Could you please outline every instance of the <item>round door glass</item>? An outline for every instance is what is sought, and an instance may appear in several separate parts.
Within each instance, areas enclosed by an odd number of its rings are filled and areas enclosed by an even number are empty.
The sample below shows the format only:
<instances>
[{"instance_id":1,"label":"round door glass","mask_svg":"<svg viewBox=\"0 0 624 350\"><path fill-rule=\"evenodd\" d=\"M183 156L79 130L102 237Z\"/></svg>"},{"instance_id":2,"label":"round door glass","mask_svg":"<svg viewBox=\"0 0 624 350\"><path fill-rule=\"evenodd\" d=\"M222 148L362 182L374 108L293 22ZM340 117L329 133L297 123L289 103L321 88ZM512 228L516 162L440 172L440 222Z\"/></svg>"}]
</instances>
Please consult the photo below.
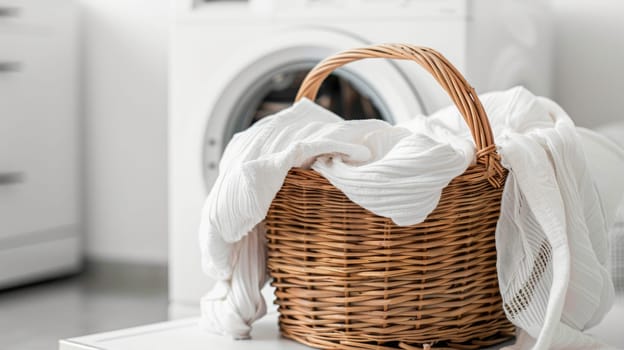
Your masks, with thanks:
<instances>
[{"instance_id":1,"label":"round door glass","mask_svg":"<svg viewBox=\"0 0 624 350\"><path fill-rule=\"evenodd\" d=\"M381 113L369 97L365 95L352 83L346 78L333 74L323 82L316 99L316 103L327 109L332 111L346 120L361 119L377 119L381 118ZM292 105L293 101L300 86L309 70L294 70L292 71L283 73L272 76L263 96L255 111L251 124L264 117L275 113Z\"/></svg>"},{"instance_id":2,"label":"round door glass","mask_svg":"<svg viewBox=\"0 0 624 350\"><path fill-rule=\"evenodd\" d=\"M254 66L243 72L226 87L217 101L209 119L213 123L208 125L204 139L203 162L204 177L207 190L211 187L217 173L220 156L234 134L245 130L261 119L274 114L292 105L301 83L309 71L317 62L311 61L299 61L281 65L277 68L254 72ZM390 123L394 123L389 109L381 95L364 79L348 69L341 69L331 74L321 85L315 102L346 120L363 119L381 119Z\"/></svg>"},{"instance_id":3,"label":"round door glass","mask_svg":"<svg viewBox=\"0 0 624 350\"><path fill-rule=\"evenodd\" d=\"M314 63L300 63L291 65L266 74L252 86L244 92L240 99L240 103L231 112L230 121L234 124L229 127L230 134L223 138L226 144L233 134L244 130L259 120L291 106L302 82L306 75L312 67ZM391 121L387 110L376 93L360 79L347 71L339 71L331 74L323 83L320 88L315 102L346 120L363 119L382 119Z\"/></svg>"}]
</instances>

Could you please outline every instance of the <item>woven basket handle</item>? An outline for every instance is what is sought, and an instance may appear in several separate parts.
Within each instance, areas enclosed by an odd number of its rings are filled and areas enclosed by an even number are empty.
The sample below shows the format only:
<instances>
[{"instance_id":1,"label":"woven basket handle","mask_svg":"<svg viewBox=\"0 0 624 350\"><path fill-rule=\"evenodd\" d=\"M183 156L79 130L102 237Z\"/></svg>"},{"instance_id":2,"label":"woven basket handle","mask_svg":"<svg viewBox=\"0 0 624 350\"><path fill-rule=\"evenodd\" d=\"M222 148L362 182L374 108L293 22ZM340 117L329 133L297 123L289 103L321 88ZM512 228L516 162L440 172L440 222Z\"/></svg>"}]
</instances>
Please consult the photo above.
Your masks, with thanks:
<instances>
[{"instance_id":1,"label":"woven basket handle","mask_svg":"<svg viewBox=\"0 0 624 350\"><path fill-rule=\"evenodd\" d=\"M327 58L320 62L307 74L298 91L295 102L304 97L314 101L321 85L325 78L336 69L348 63L366 58L383 58L412 60L419 64L429 72L447 92L459 110L470 130L477 149L477 163L485 165L487 179L496 189L504 184L504 170L500 163L500 158L496 151L493 135L489 121L482 105L473 87L470 86L460 72L443 56L438 52L430 48L416 46L404 44L383 44L347 50Z\"/></svg>"}]
</instances>

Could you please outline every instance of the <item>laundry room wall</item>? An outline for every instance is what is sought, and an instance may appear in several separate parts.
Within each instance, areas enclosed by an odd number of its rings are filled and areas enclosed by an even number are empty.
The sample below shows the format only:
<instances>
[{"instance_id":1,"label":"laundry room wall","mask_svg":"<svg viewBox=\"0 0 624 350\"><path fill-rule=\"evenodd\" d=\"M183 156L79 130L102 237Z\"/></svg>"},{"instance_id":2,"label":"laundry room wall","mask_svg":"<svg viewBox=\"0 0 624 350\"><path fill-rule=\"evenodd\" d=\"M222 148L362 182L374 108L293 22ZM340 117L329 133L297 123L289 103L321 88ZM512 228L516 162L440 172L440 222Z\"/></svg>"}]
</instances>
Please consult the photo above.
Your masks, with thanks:
<instances>
[{"instance_id":1,"label":"laundry room wall","mask_svg":"<svg viewBox=\"0 0 624 350\"><path fill-rule=\"evenodd\" d=\"M167 253L166 166L167 80L168 18L169 0L79 0L82 20L82 110L84 117L84 168L85 184L84 193L86 240L86 254L89 259L164 264L167 260Z\"/></svg>"},{"instance_id":2,"label":"laundry room wall","mask_svg":"<svg viewBox=\"0 0 624 350\"><path fill-rule=\"evenodd\" d=\"M624 99L622 95L624 89L624 1L618 0L552 0L555 17L555 48L554 97L570 115L579 126L594 127L612 122L624 120Z\"/></svg>"}]
</instances>

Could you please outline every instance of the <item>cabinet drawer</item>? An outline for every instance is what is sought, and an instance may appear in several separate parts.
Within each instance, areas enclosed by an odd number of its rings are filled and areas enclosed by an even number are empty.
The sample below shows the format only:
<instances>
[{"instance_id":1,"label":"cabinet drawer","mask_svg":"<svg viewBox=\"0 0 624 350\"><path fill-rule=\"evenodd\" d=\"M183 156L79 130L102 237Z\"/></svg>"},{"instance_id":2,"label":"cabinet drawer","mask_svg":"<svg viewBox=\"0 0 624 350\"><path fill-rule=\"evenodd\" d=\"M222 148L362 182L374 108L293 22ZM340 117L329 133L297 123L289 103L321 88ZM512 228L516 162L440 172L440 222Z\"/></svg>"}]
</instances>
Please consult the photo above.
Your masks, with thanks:
<instances>
[{"instance_id":1,"label":"cabinet drawer","mask_svg":"<svg viewBox=\"0 0 624 350\"><path fill-rule=\"evenodd\" d=\"M33 35L44 35L58 26L74 20L74 11L71 0L0 0L0 33L22 35L26 34Z\"/></svg>"}]
</instances>

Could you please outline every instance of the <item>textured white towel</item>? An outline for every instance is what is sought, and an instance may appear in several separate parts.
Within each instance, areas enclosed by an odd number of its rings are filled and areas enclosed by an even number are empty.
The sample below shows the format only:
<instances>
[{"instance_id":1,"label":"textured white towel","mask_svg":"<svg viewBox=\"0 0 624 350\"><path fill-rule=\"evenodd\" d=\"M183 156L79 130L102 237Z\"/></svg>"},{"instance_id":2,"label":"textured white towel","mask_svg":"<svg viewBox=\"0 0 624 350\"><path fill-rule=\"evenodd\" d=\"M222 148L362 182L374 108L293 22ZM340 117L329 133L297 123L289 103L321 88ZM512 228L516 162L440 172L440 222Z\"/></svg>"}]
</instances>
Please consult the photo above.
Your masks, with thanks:
<instances>
[{"instance_id":1,"label":"textured white towel","mask_svg":"<svg viewBox=\"0 0 624 350\"><path fill-rule=\"evenodd\" d=\"M454 108L447 108L427 118L420 116L407 123L394 127L382 121L372 120L346 122L307 100L303 100L289 109L261 121L246 131L236 135L227 148L220 165L220 174L205 204L200 231L200 245L205 273L218 281L214 290L202 299L202 323L207 329L239 338L248 337L252 322L264 314L266 308L259 289L266 281L263 218L290 168L294 166L309 166L318 171L356 203L401 225L420 223L437 204L442 189L473 162L474 146L464 122ZM491 122L504 165L511 171L504 190L501 217L496 231L500 288L508 318L526 332L516 343L515 348L569 348L571 343L601 345L579 331L597 323L610 307L613 297L613 288L599 255L606 254L606 226L598 195L594 187L572 122L557 105L545 99L536 98L523 88L516 88L505 92L488 94L481 97Z\"/></svg>"},{"instance_id":2,"label":"textured white towel","mask_svg":"<svg viewBox=\"0 0 624 350\"><path fill-rule=\"evenodd\" d=\"M236 135L228 145L220 162L220 173L205 203L200 230L200 242L203 270L218 283L215 288L202 298L202 327L238 338L248 338L251 323L264 314L266 308L259 287L266 282L263 240L264 230L256 225L264 219L273 198L280 188L289 168L312 166L340 188L353 200L377 214L390 217L397 223L406 225L420 222L435 208L442 190L450 180L463 172L472 160L474 145L469 139L446 140L453 134L441 125L427 133L413 133L402 127L395 127L383 121L375 120L346 121L308 100L303 100L289 109L262 120L244 132ZM390 202L379 199L382 192ZM434 130L440 141L431 138ZM405 191L406 187L414 190Z\"/></svg>"},{"instance_id":3,"label":"textured white towel","mask_svg":"<svg viewBox=\"0 0 624 350\"><path fill-rule=\"evenodd\" d=\"M522 134L500 132L497 140L504 166L510 170L503 197L501 213L496 232L499 281L506 314L510 320L529 334L519 338L514 348L555 349L585 348L589 344L595 347L601 347L601 343L579 332L598 323L612 305L614 293L612 282L604 265L607 248L607 229L603 209L586 165L580 140L571 120L560 107L551 101L533 96L521 90L510 107L524 109L529 106L530 117L524 115L528 112L511 110L508 116L521 122L536 117L541 117L524 126Z\"/></svg>"}]
</instances>

